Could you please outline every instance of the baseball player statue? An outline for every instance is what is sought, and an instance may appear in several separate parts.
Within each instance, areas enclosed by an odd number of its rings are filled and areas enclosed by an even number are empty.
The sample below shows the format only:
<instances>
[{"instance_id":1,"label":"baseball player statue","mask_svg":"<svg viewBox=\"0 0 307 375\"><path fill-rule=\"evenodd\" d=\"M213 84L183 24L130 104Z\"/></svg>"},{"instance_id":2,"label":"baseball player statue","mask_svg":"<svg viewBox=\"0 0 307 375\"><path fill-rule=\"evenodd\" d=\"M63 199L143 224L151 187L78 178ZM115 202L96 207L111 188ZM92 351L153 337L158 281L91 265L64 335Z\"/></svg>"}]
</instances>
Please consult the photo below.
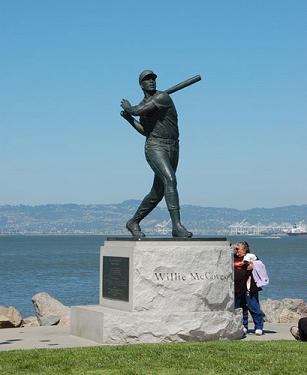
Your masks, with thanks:
<instances>
[{"instance_id":1,"label":"baseball player statue","mask_svg":"<svg viewBox=\"0 0 307 375\"><path fill-rule=\"evenodd\" d=\"M144 98L137 106L132 106L128 100L122 98L121 105L122 109L121 116L127 120L139 133L146 137L145 148L145 155L147 161L154 173L154 181L150 192L145 197L132 218L127 222L126 227L133 237L140 238L145 236L140 227L140 223L158 204L164 196L170 216L172 224L172 237L188 238L192 237L192 233L183 226L180 219L180 211L179 198L177 189L176 172L179 156L179 137L177 113L175 106L168 92L171 90L161 91L156 91L156 80L157 76L152 70L144 70L139 77L139 83L144 93ZM193 82L186 81L181 84L174 87L172 92L176 91L199 80L201 76L195 76ZM139 122L132 116L140 116Z\"/></svg>"}]
</instances>

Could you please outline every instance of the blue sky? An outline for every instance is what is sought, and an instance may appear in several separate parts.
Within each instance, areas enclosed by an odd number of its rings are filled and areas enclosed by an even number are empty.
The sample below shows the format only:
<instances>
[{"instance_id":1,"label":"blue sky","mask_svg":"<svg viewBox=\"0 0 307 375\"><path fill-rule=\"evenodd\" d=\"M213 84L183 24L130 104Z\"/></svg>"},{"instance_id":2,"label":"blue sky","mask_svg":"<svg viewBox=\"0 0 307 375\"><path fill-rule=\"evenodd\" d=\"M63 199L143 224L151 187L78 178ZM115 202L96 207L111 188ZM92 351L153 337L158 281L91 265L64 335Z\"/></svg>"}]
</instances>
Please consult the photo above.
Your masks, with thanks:
<instances>
[{"instance_id":1,"label":"blue sky","mask_svg":"<svg viewBox=\"0 0 307 375\"><path fill-rule=\"evenodd\" d=\"M307 2L302 0L238 1L128 1L27 1L1 0L0 5L0 67L1 71L0 110L0 192L0 204L87 203L116 203L128 199L141 199L151 188L152 172L144 159L144 138L135 131L119 115L121 98L128 98L134 105L142 99L137 77L143 69L153 69L158 75L157 88L165 89L196 74L202 74L203 81L172 95L179 115L181 155L177 176L181 204L238 208L269 207L307 203L307 47Z\"/></svg>"}]
</instances>

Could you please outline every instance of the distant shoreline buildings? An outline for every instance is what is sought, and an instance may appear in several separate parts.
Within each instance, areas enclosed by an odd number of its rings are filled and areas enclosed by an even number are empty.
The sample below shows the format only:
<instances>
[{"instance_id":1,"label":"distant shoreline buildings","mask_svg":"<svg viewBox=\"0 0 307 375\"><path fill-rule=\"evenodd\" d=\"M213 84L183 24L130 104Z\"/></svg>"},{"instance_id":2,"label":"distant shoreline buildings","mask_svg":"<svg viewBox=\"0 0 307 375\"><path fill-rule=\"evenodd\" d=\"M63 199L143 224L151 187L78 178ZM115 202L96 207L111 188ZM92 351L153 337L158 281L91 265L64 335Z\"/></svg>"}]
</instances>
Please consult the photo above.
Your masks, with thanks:
<instances>
[{"instance_id":1,"label":"distant shoreline buildings","mask_svg":"<svg viewBox=\"0 0 307 375\"><path fill-rule=\"evenodd\" d=\"M117 204L84 205L72 204L52 204L36 206L21 205L17 206L4 205L0 207L0 235L110 235L128 235L125 224L140 202L134 199ZM186 205L182 205L182 215L184 223L196 236L207 235L252 235L257 236L284 235L292 231L295 223L307 222L307 205L278 207L270 209L258 208L243 210L224 208L205 207ZM155 211L144 220L142 227L147 235L163 236L171 234L171 223L167 214L167 209L163 207L157 207Z\"/></svg>"},{"instance_id":2,"label":"distant shoreline buildings","mask_svg":"<svg viewBox=\"0 0 307 375\"><path fill-rule=\"evenodd\" d=\"M276 235L286 235L294 227L289 223L278 224L274 223L265 225L260 223L256 225L244 221L232 224L225 228L212 228L209 230L205 228L195 227L191 227L191 229L195 235L228 235L232 236L247 235L259 236ZM124 226L121 228L115 228L113 230L103 230L99 231L95 230L85 230L66 228L64 227L60 230L51 226L48 230L26 230L17 228L7 231L0 230L0 235L129 235ZM147 235L157 235L164 236L171 235L171 224L164 220L160 223L158 223L151 228L146 228Z\"/></svg>"}]
</instances>

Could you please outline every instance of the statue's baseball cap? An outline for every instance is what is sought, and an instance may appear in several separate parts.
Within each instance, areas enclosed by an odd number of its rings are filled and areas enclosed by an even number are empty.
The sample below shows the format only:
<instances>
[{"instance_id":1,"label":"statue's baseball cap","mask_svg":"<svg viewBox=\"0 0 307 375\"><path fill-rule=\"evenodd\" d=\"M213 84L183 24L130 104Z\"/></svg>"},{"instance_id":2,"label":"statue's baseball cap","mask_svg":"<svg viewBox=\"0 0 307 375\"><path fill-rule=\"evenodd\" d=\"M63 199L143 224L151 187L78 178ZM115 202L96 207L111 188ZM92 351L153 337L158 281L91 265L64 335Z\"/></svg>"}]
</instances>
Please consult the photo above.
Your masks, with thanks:
<instances>
[{"instance_id":1,"label":"statue's baseball cap","mask_svg":"<svg viewBox=\"0 0 307 375\"><path fill-rule=\"evenodd\" d=\"M157 77L157 76L153 71L149 70L146 70L142 71L139 77L139 83L141 84L142 81L145 77L150 75L155 77L156 79Z\"/></svg>"}]
</instances>

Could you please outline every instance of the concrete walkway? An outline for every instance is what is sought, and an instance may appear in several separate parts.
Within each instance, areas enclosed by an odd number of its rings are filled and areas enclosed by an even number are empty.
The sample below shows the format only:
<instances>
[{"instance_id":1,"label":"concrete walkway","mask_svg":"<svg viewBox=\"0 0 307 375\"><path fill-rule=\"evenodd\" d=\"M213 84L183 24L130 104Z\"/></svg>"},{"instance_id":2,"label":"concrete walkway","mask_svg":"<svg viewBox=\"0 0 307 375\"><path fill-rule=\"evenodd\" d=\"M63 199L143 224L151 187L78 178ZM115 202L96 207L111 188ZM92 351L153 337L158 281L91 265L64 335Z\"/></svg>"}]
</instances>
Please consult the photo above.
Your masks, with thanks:
<instances>
[{"instance_id":1,"label":"concrete walkway","mask_svg":"<svg viewBox=\"0 0 307 375\"><path fill-rule=\"evenodd\" d=\"M14 328L0 329L0 351L4 351L21 349L62 348L97 346L102 345L93 341L71 335L68 328L54 326L49 327L40 327L18 328ZM253 340L257 341L280 340L295 340L289 331L290 327L294 324L283 323L275 324L266 322L263 336L256 336L251 330L243 340L248 341Z\"/></svg>"},{"instance_id":2,"label":"concrete walkway","mask_svg":"<svg viewBox=\"0 0 307 375\"><path fill-rule=\"evenodd\" d=\"M53 326L45 326L43 327L11 328L0 329L0 351L14 350L19 349L30 349L53 348L65 348L80 347L95 346L102 345L92 341L79 337L70 335L68 328Z\"/></svg>"},{"instance_id":3,"label":"concrete walkway","mask_svg":"<svg viewBox=\"0 0 307 375\"><path fill-rule=\"evenodd\" d=\"M249 340L260 341L281 340L295 340L291 333L290 332L290 327L296 325L293 323L265 323L264 326L264 334L261 336L257 336L255 335L253 330L249 330L244 340L251 341Z\"/></svg>"}]
</instances>

